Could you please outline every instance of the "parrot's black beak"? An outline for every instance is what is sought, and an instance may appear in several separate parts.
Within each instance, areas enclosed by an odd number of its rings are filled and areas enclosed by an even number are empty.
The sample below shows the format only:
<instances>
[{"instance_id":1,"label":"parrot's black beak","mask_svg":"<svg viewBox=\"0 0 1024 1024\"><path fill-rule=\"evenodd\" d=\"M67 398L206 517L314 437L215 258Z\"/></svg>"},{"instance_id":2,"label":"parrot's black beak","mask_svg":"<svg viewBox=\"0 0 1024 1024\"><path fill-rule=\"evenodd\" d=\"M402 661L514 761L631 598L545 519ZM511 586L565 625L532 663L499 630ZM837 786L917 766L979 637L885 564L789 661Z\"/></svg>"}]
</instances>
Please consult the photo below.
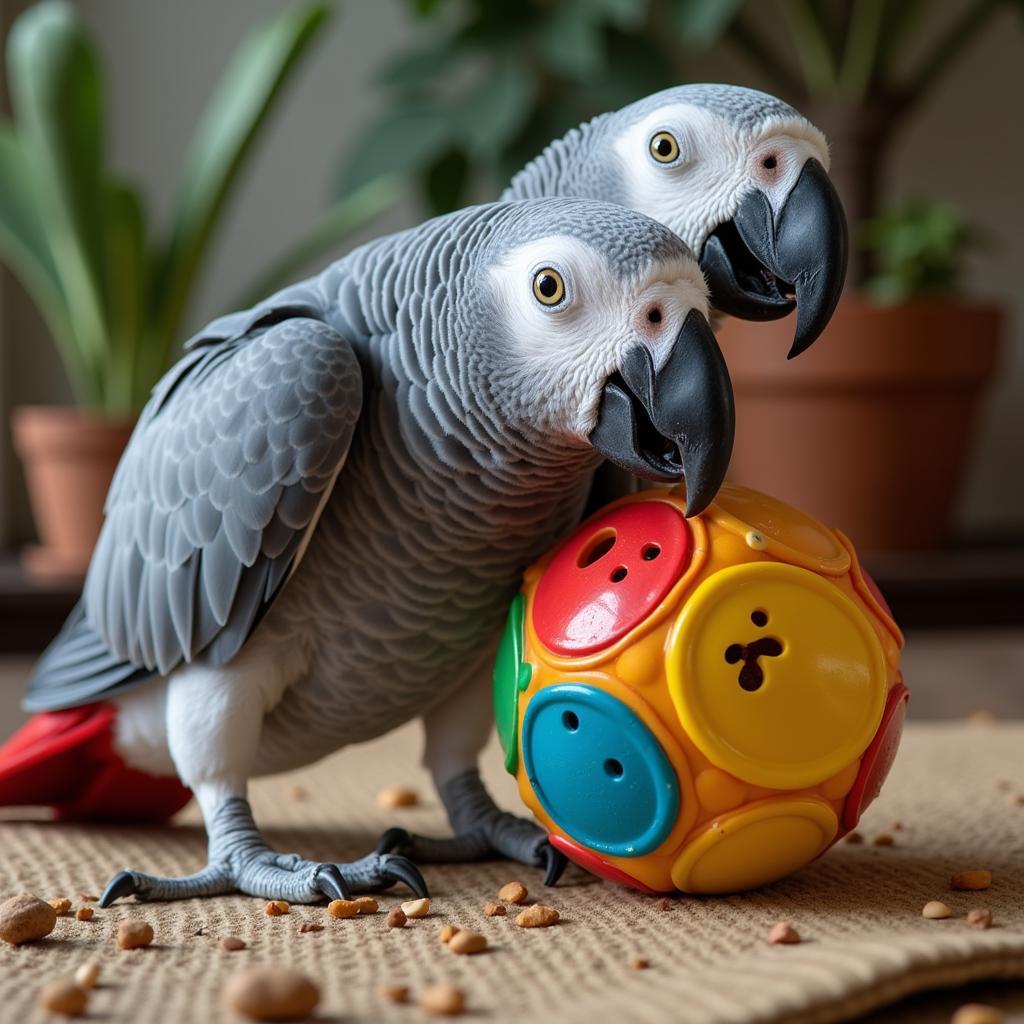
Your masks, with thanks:
<instances>
[{"instance_id":1,"label":"parrot's black beak","mask_svg":"<svg viewBox=\"0 0 1024 1024\"><path fill-rule=\"evenodd\" d=\"M593 446L621 468L647 479L675 482L685 477L687 494L686 515L700 514L714 498L725 477L732 451L734 432L734 403L728 370L707 320L696 310L690 310L664 365L656 371L649 348L640 346L628 352L618 372L611 375L604 386L597 423L588 438Z\"/></svg>"},{"instance_id":2,"label":"parrot's black beak","mask_svg":"<svg viewBox=\"0 0 1024 1024\"><path fill-rule=\"evenodd\" d=\"M724 313L748 320L775 320L797 308L796 332L789 359L801 353L817 339L831 318L844 286L848 252L848 234L845 216L837 193L821 163L809 158L776 216L766 195L756 188L743 197L732 219L718 226L708 237L699 261L708 281L713 305Z\"/></svg>"}]
</instances>

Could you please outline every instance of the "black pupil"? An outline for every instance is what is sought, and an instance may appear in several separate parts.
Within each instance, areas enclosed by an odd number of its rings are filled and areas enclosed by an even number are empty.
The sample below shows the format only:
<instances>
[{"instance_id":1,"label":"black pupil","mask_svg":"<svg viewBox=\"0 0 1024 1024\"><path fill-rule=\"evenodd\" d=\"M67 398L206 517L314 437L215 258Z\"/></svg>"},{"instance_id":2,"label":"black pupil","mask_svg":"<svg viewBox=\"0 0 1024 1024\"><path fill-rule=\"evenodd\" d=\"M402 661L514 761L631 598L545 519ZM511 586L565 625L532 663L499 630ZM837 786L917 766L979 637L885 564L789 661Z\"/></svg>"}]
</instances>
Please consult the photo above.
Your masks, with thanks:
<instances>
[{"instance_id":1,"label":"black pupil","mask_svg":"<svg viewBox=\"0 0 1024 1024\"><path fill-rule=\"evenodd\" d=\"M661 137L656 142L656 150L659 156L666 157L670 155L672 151L672 142L666 137Z\"/></svg>"},{"instance_id":2,"label":"black pupil","mask_svg":"<svg viewBox=\"0 0 1024 1024\"><path fill-rule=\"evenodd\" d=\"M538 283L538 289L543 296L547 298L551 298L558 292L558 284L555 278L549 274L543 274Z\"/></svg>"},{"instance_id":3,"label":"black pupil","mask_svg":"<svg viewBox=\"0 0 1024 1024\"><path fill-rule=\"evenodd\" d=\"M764 168L769 169L774 169L777 164L776 158L773 156L769 156L763 159L763 164Z\"/></svg>"}]
</instances>

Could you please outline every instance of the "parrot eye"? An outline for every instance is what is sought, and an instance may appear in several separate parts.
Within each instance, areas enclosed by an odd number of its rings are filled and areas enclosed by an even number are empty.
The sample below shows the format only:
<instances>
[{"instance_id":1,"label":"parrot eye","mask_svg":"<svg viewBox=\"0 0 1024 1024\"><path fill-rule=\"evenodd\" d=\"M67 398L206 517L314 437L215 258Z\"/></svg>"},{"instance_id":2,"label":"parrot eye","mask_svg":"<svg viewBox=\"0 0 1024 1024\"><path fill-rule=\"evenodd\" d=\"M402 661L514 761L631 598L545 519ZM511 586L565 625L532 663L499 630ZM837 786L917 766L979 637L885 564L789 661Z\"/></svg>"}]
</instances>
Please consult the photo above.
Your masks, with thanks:
<instances>
[{"instance_id":1,"label":"parrot eye","mask_svg":"<svg viewBox=\"0 0 1024 1024\"><path fill-rule=\"evenodd\" d=\"M660 163L667 164L672 163L678 159L680 152L680 148L676 139L670 132L660 131L651 138L649 145L649 151L654 160Z\"/></svg>"},{"instance_id":2,"label":"parrot eye","mask_svg":"<svg viewBox=\"0 0 1024 1024\"><path fill-rule=\"evenodd\" d=\"M533 292L537 300L543 305L549 307L555 306L562 302L565 296L565 285L561 273L550 267L545 267L535 274L533 280Z\"/></svg>"}]
</instances>

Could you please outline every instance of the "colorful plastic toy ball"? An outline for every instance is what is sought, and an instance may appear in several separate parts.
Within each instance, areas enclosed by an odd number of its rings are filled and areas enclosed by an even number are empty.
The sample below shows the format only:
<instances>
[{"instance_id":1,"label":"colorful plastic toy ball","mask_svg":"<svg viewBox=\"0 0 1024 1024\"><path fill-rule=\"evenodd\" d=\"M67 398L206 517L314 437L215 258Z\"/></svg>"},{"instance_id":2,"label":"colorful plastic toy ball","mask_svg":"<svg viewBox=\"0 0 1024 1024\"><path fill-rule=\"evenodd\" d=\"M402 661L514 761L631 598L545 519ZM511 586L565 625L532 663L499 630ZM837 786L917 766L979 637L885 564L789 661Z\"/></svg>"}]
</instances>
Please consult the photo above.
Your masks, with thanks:
<instances>
[{"instance_id":1,"label":"colorful plastic toy ball","mask_svg":"<svg viewBox=\"0 0 1024 1024\"><path fill-rule=\"evenodd\" d=\"M884 600L842 535L780 501L728 484L702 515L686 521L682 491L648 490L613 503L584 523L568 540L529 569L510 610L495 670L495 711L507 769L517 776L520 793L559 850L596 875L651 892L728 893L768 884L813 861L854 826L883 783L897 752L908 696L898 665L903 639Z\"/></svg>"}]
</instances>

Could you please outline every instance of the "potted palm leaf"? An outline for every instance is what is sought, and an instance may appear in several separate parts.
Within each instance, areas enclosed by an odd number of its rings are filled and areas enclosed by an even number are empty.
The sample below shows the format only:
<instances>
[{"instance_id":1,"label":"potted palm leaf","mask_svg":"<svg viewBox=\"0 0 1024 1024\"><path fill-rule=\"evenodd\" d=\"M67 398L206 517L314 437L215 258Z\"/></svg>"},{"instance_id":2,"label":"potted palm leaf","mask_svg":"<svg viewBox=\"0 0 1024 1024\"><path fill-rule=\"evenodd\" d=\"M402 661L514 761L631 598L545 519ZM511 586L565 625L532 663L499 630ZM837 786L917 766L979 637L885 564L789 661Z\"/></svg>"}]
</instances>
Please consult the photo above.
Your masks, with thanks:
<instances>
[{"instance_id":1,"label":"potted palm leaf","mask_svg":"<svg viewBox=\"0 0 1024 1024\"><path fill-rule=\"evenodd\" d=\"M295 6L259 25L242 41L208 104L187 151L172 217L166 231L154 231L138 188L115 175L105 163L103 85L97 54L73 6L62 0L43 0L16 19L7 42L7 73L14 118L0 121L0 258L15 273L39 309L58 348L78 404L72 407L20 407L13 412L14 444L22 460L41 544L26 551L26 566L36 574L77 576L84 571L101 522L103 499L136 416L154 384L174 357L193 291L234 186L268 120L271 111L325 23L329 9L317 2ZM269 289L305 257L333 244L392 202L392 187L382 180L329 211L322 222L261 277L260 287Z\"/></svg>"}]
</instances>

